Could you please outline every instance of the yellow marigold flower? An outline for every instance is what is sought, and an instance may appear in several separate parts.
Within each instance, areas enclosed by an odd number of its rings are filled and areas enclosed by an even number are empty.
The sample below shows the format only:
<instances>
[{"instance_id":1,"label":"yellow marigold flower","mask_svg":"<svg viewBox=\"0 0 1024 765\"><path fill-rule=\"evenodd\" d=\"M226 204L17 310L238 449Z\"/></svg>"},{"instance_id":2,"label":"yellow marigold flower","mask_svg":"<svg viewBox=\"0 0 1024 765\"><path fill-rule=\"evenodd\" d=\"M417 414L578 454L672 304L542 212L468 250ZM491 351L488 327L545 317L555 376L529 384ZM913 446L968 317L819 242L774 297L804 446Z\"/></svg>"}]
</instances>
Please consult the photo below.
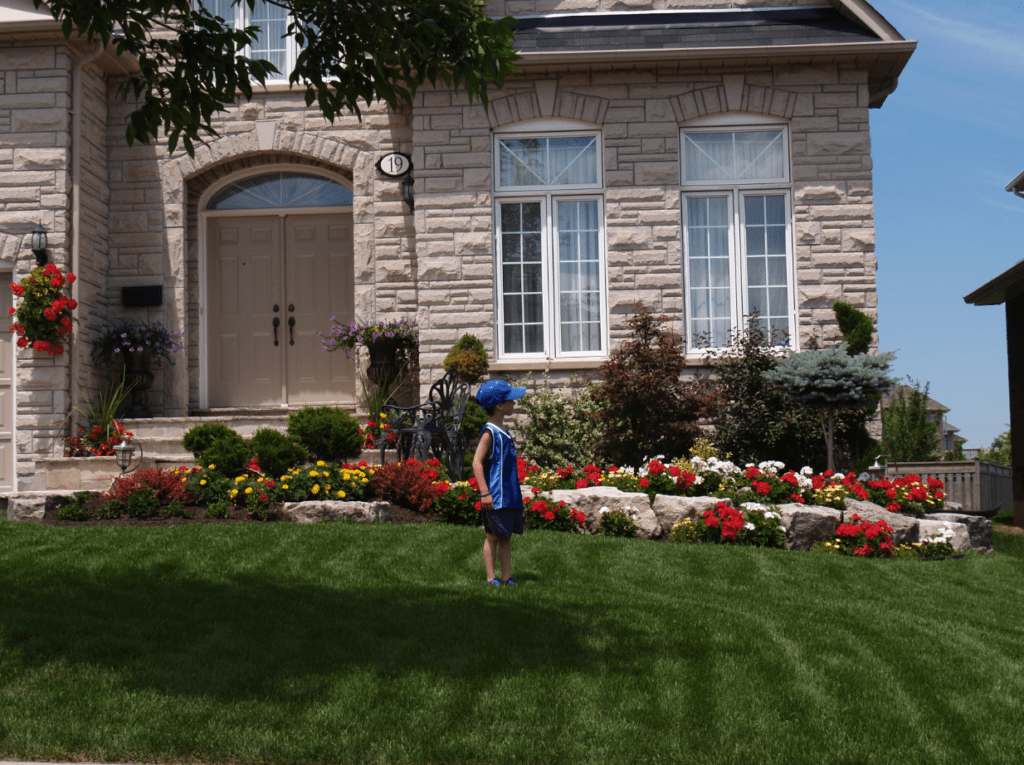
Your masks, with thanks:
<instances>
[{"instance_id":1,"label":"yellow marigold flower","mask_svg":"<svg viewBox=\"0 0 1024 765\"><path fill-rule=\"evenodd\" d=\"M330 484L326 484L325 487L325 492L330 492L332 487L331 486Z\"/></svg>"},{"instance_id":2,"label":"yellow marigold flower","mask_svg":"<svg viewBox=\"0 0 1024 765\"><path fill-rule=\"evenodd\" d=\"M257 479L257 483L263 483L265 479L264 477L260 477Z\"/></svg>"},{"instance_id":3,"label":"yellow marigold flower","mask_svg":"<svg viewBox=\"0 0 1024 765\"><path fill-rule=\"evenodd\" d=\"M315 484L311 489L311 493L314 494L318 494L320 490L320 488L319 484Z\"/></svg>"},{"instance_id":4,"label":"yellow marigold flower","mask_svg":"<svg viewBox=\"0 0 1024 765\"><path fill-rule=\"evenodd\" d=\"M235 478L235 483L237 484L242 482L245 480L245 476L239 476Z\"/></svg>"},{"instance_id":5,"label":"yellow marigold flower","mask_svg":"<svg viewBox=\"0 0 1024 765\"><path fill-rule=\"evenodd\" d=\"M215 469L215 464L210 464L208 467L208 469Z\"/></svg>"},{"instance_id":6,"label":"yellow marigold flower","mask_svg":"<svg viewBox=\"0 0 1024 765\"><path fill-rule=\"evenodd\" d=\"M318 461L316 464L317 467L323 467L327 464L323 461Z\"/></svg>"},{"instance_id":7,"label":"yellow marigold flower","mask_svg":"<svg viewBox=\"0 0 1024 765\"><path fill-rule=\"evenodd\" d=\"M182 483L185 483L187 480L186 476L185 478L184 476L181 480Z\"/></svg>"},{"instance_id":8,"label":"yellow marigold flower","mask_svg":"<svg viewBox=\"0 0 1024 765\"><path fill-rule=\"evenodd\" d=\"M311 470L309 473L310 478L311 477L319 477L319 473L315 470Z\"/></svg>"},{"instance_id":9,"label":"yellow marigold flower","mask_svg":"<svg viewBox=\"0 0 1024 765\"><path fill-rule=\"evenodd\" d=\"M339 490L337 493L337 497L340 498L344 498L346 495L344 491Z\"/></svg>"},{"instance_id":10,"label":"yellow marigold flower","mask_svg":"<svg viewBox=\"0 0 1024 765\"><path fill-rule=\"evenodd\" d=\"M238 490L236 489L231 489L229 493L229 498L233 498L238 494Z\"/></svg>"},{"instance_id":11,"label":"yellow marigold flower","mask_svg":"<svg viewBox=\"0 0 1024 765\"><path fill-rule=\"evenodd\" d=\"M246 487L245 492L245 494L250 494L253 492L253 488L251 487Z\"/></svg>"},{"instance_id":12,"label":"yellow marigold flower","mask_svg":"<svg viewBox=\"0 0 1024 765\"><path fill-rule=\"evenodd\" d=\"M205 479L201 479L200 481L200 485L205 485L207 484L207 480Z\"/></svg>"},{"instance_id":13,"label":"yellow marigold flower","mask_svg":"<svg viewBox=\"0 0 1024 765\"><path fill-rule=\"evenodd\" d=\"M286 490L289 489L289 485L287 484L282 484L282 486L281 488Z\"/></svg>"}]
</instances>

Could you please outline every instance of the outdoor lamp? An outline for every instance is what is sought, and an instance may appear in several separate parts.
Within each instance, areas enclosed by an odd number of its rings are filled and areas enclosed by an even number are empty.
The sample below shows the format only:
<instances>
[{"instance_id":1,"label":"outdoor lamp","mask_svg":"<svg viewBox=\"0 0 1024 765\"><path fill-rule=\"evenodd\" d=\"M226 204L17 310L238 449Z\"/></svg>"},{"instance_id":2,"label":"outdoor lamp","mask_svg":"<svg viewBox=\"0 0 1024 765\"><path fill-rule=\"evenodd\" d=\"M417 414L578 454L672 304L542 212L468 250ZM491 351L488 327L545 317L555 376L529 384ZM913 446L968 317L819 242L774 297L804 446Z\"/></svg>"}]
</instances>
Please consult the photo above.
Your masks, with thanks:
<instances>
[{"instance_id":1,"label":"outdoor lamp","mask_svg":"<svg viewBox=\"0 0 1024 765\"><path fill-rule=\"evenodd\" d=\"M121 471L122 476L127 472L134 472L128 470L134 455L135 447L124 438L121 443L113 447L116 463Z\"/></svg>"},{"instance_id":2,"label":"outdoor lamp","mask_svg":"<svg viewBox=\"0 0 1024 765\"><path fill-rule=\"evenodd\" d=\"M401 181L401 190L403 201L408 205L410 213L414 213L414 180L410 173Z\"/></svg>"},{"instance_id":3,"label":"outdoor lamp","mask_svg":"<svg viewBox=\"0 0 1024 765\"><path fill-rule=\"evenodd\" d=\"M882 458L888 459L890 455L884 454L880 454L876 456L874 463L868 468L868 472L872 473L873 475L877 475L883 473L886 467L882 465L878 462Z\"/></svg>"},{"instance_id":4,"label":"outdoor lamp","mask_svg":"<svg viewBox=\"0 0 1024 765\"><path fill-rule=\"evenodd\" d=\"M31 248L39 266L45 265L48 259L47 246L47 231L40 221L31 233Z\"/></svg>"}]
</instances>

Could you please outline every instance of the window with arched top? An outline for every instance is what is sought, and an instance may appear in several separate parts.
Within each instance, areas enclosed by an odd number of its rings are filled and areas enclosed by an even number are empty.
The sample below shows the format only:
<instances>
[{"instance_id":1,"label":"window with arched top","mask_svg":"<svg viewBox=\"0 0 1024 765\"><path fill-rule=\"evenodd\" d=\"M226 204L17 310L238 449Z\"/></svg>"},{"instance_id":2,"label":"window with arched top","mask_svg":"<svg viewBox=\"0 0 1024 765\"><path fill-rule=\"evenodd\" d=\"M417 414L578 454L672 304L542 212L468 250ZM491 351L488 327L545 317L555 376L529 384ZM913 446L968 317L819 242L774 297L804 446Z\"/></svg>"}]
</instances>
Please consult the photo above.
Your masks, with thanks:
<instances>
[{"instance_id":1,"label":"window with arched top","mask_svg":"<svg viewBox=\"0 0 1024 765\"><path fill-rule=\"evenodd\" d=\"M353 192L340 183L317 175L288 171L275 171L245 178L230 184L213 195L206 207L207 210L242 210L288 208L335 207L353 205Z\"/></svg>"}]
</instances>

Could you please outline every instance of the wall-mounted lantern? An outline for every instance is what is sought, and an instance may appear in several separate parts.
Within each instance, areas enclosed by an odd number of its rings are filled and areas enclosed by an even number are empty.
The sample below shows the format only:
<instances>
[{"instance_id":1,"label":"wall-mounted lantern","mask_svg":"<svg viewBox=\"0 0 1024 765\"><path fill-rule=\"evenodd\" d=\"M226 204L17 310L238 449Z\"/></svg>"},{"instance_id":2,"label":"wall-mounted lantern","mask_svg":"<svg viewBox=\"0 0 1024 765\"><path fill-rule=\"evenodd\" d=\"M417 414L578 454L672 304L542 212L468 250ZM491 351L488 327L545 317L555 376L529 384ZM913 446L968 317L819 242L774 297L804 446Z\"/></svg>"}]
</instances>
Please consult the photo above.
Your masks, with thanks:
<instances>
[{"instance_id":1,"label":"wall-mounted lantern","mask_svg":"<svg viewBox=\"0 0 1024 765\"><path fill-rule=\"evenodd\" d=\"M47 241L47 231L40 221L31 233L31 248L39 266L45 266L48 260Z\"/></svg>"}]
</instances>

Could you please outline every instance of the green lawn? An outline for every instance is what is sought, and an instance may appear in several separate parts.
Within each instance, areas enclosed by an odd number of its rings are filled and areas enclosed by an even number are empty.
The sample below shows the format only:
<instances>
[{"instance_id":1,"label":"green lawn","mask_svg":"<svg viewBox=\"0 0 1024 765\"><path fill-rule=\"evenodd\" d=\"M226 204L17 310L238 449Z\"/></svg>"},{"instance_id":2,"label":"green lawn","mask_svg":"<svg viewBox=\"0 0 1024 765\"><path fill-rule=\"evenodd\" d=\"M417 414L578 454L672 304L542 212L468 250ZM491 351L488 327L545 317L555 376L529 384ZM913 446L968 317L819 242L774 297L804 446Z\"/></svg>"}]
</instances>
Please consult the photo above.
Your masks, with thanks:
<instances>
[{"instance_id":1,"label":"green lawn","mask_svg":"<svg viewBox=\"0 0 1024 765\"><path fill-rule=\"evenodd\" d=\"M997 533L995 555L940 562L862 560L769 550L667 544L534 532L513 541L514 589L484 585L480 530L436 525L272 524L200 525L160 528L72 528L0 521L0 758L151 762L308 763L1015 763L1024 750L1024 538Z\"/></svg>"}]
</instances>

